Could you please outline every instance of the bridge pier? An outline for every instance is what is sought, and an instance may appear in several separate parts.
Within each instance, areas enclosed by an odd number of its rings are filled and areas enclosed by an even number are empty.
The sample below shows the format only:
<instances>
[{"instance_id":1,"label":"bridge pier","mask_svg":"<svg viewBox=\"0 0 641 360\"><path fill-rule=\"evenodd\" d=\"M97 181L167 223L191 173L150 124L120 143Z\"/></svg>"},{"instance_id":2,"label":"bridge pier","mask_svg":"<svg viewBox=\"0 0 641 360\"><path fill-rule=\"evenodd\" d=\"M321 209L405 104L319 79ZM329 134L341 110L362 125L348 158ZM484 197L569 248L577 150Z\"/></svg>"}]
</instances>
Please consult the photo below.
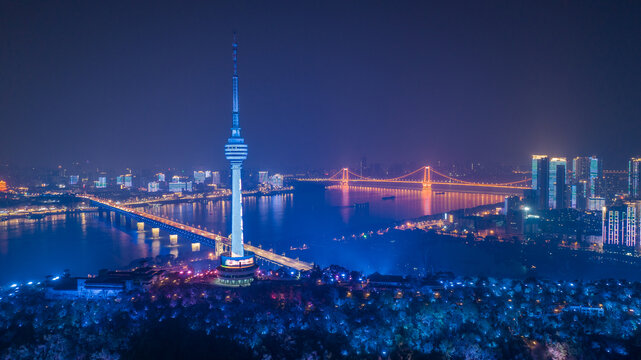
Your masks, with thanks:
<instances>
[{"instance_id":1,"label":"bridge pier","mask_svg":"<svg viewBox=\"0 0 641 360\"><path fill-rule=\"evenodd\" d=\"M195 242L191 244L192 252L196 252L200 251L200 245L202 245L198 242Z\"/></svg>"},{"instance_id":2,"label":"bridge pier","mask_svg":"<svg viewBox=\"0 0 641 360\"><path fill-rule=\"evenodd\" d=\"M144 222L139 222L138 221L137 226L138 231L144 231Z\"/></svg>"},{"instance_id":3,"label":"bridge pier","mask_svg":"<svg viewBox=\"0 0 641 360\"><path fill-rule=\"evenodd\" d=\"M160 229L158 228L152 228L152 236L155 238L159 237L159 235Z\"/></svg>"},{"instance_id":4,"label":"bridge pier","mask_svg":"<svg viewBox=\"0 0 641 360\"><path fill-rule=\"evenodd\" d=\"M177 245L178 243L178 235L176 234L172 234L169 236L170 240L170 244L173 245Z\"/></svg>"},{"instance_id":5,"label":"bridge pier","mask_svg":"<svg viewBox=\"0 0 641 360\"><path fill-rule=\"evenodd\" d=\"M224 253L224 245L221 240L219 240L215 242L215 253L216 257L220 257L221 254Z\"/></svg>"}]
</instances>

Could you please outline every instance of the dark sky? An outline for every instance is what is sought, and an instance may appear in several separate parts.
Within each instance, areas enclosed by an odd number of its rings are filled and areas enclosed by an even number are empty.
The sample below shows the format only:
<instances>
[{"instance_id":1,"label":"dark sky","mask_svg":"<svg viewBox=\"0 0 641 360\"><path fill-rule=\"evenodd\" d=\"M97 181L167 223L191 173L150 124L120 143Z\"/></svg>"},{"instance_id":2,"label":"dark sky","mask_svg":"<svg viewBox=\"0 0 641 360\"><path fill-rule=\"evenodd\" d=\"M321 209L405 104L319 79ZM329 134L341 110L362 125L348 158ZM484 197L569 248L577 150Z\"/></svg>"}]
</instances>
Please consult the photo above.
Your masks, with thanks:
<instances>
[{"instance_id":1,"label":"dark sky","mask_svg":"<svg viewBox=\"0 0 641 360\"><path fill-rule=\"evenodd\" d=\"M94 1L62 2L2 1L0 7L0 161L32 165L50 165L88 159L105 166L226 166L223 150L231 122L231 40L234 29L239 35L240 121L249 149L248 166L276 169L287 166L341 166L355 163L364 155L371 162L455 160L525 161L533 152L557 155L597 154L606 158L606 167L622 167L627 156L641 154L641 1L489 1L321 1L241 1L167 2Z\"/></svg>"}]
</instances>

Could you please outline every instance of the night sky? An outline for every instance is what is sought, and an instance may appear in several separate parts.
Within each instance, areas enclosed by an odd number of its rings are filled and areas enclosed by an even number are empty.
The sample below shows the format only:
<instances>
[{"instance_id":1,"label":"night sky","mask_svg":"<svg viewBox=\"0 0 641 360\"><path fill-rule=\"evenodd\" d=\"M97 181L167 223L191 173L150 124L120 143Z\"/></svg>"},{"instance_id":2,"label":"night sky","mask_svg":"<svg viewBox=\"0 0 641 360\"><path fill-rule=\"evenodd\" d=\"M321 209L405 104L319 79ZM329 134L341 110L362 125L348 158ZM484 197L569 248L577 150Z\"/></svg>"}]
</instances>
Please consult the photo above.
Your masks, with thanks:
<instances>
[{"instance_id":1,"label":"night sky","mask_svg":"<svg viewBox=\"0 0 641 360\"><path fill-rule=\"evenodd\" d=\"M337 167L354 164L364 155L370 163L449 161L505 161L526 163L533 152L568 156L597 154L605 158L607 168L622 168L627 157L641 154L641 1L536 1L404 2L370 1L252 1L160 2L98 1L60 2L1 1L0 10L0 161L28 165L56 165L84 159L103 166L135 167L168 166L227 166L223 151L231 123L231 44L233 31L239 32L240 122L249 150L247 166L278 170L290 167Z\"/></svg>"}]
</instances>

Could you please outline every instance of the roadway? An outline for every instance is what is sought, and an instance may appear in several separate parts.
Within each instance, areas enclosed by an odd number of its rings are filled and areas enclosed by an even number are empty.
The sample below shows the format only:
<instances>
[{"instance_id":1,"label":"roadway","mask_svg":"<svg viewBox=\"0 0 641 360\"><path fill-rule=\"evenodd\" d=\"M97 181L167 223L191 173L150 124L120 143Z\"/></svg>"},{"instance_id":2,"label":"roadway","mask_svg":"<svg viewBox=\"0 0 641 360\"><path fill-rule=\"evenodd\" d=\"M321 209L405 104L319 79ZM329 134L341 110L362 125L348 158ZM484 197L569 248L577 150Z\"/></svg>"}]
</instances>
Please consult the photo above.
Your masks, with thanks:
<instances>
[{"instance_id":1,"label":"roadway","mask_svg":"<svg viewBox=\"0 0 641 360\"><path fill-rule=\"evenodd\" d=\"M231 239L214 233L157 216L105 200L86 195L79 197L90 201L104 208L111 208L119 210L122 213L129 214L137 218L149 221L150 222L164 224L166 228L174 228L183 232L191 233L196 236L211 240L212 242L219 241L228 246L231 246ZM273 263L300 271L306 271L313 269L313 264L276 254L271 251L264 250L258 247L245 243L244 249L253 253L258 257ZM208 245L211 242L203 242Z\"/></svg>"},{"instance_id":2,"label":"roadway","mask_svg":"<svg viewBox=\"0 0 641 360\"><path fill-rule=\"evenodd\" d=\"M352 179L345 181L340 179L318 178L297 178L296 181L319 182L327 182L340 183L344 182L351 183L386 183L409 184L447 185L466 186L508 189L516 189L520 190L529 189L529 186L523 186L509 185L485 183L471 183L441 182L434 181L427 183L420 181L394 180L376 179Z\"/></svg>"},{"instance_id":3,"label":"roadway","mask_svg":"<svg viewBox=\"0 0 641 360\"><path fill-rule=\"evenodd\" d=\"M434 181L427 183L420 181L394 180L349 179L347 182L340 179L318 178L299 178L294 181L313 183L330 184L345 184L357 186L359 185L364 186L386 188L407 188L407 187L419 189L428 188L431 186L432 190L437 191L474 192L485 193L489 191L510 194L521 194L523 190L530 189L530 186L524 186L478 183L463 183Z\"/></svg>"}]
</instances>

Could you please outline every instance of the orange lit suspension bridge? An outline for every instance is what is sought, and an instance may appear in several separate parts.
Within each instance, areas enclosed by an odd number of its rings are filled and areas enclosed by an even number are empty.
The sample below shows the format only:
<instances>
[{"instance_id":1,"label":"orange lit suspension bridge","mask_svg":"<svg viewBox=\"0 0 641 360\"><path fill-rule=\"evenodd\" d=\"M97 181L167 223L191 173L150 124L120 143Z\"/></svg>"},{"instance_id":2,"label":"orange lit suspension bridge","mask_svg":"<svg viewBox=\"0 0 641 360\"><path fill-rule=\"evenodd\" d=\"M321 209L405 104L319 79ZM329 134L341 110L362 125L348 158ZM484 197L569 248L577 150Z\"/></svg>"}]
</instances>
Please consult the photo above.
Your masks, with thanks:
<instances>
[{"instance_id":1,"label":"orange lit suspension bridge","mask_svg":"<svg viewBox=\"0 0 641 360\"><path fill-rule=\"evenodd\" d=\"M435 185L481 188L490 189L522 190L530 188L530 184L531 178L516 181L501 183L496 183L474 182L461 180L441 173L433 169L429 166L424 166L406 174L398 177L385 179L368 177L359 175L351 171L347 167L342 169L327 178L299 178L297 181L327 183L335 183L345 185L352 183L357 184L369 185L402 184L420 184L424 188L428 189Z\"/></svg>"}]
</instances>

